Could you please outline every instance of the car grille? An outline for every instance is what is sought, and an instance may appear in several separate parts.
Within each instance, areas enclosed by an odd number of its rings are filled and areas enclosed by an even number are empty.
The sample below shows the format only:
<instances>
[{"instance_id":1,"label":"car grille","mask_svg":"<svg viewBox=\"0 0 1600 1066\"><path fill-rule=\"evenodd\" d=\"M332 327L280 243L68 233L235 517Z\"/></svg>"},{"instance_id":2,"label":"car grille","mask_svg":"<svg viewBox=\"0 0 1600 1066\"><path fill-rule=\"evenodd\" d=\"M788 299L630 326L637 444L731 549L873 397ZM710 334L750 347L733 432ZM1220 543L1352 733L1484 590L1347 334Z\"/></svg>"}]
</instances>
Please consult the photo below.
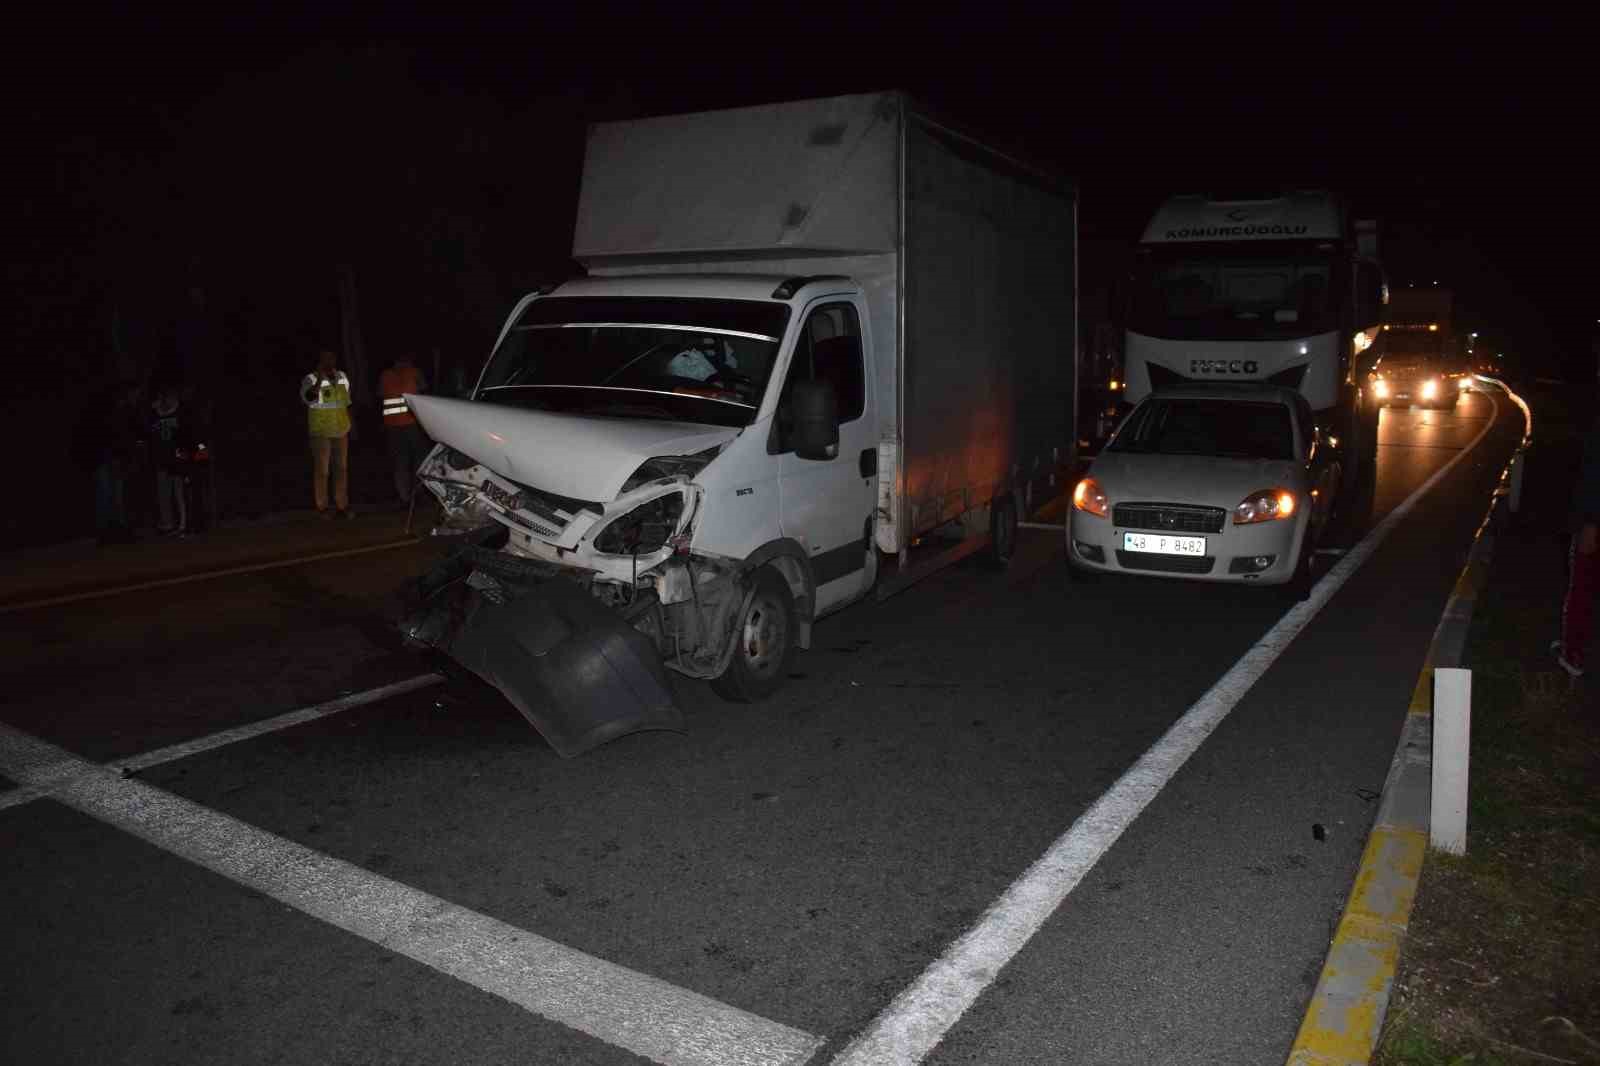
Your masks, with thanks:
<instances>
[{"instance_id":1,"label":"car grille","mask_svg":"<svg viewBox=\"0 0 1600 1066\"><path fill-rule=\"evenodd\" d=\"M1161 554L1125 551L1118 549L1116 553L1120 567L1127 569L1193 574L1205 574L1211 572L1216 561L1214 557L1173 556Z\"/></svg>"},{"instance_id":2,"label":"car grille","mask_svg":"<svg viewBox=\"0 0 1600 1066\"><path fill-rule=\"evenodd\" d=\"M1114 524L1119 528L1188 533L1221 533L1227 513L1220 508L1201 507L1186 505L1151 503L1129 503L1116 505L1113 510Z\"/></svg>"}]
</instances>

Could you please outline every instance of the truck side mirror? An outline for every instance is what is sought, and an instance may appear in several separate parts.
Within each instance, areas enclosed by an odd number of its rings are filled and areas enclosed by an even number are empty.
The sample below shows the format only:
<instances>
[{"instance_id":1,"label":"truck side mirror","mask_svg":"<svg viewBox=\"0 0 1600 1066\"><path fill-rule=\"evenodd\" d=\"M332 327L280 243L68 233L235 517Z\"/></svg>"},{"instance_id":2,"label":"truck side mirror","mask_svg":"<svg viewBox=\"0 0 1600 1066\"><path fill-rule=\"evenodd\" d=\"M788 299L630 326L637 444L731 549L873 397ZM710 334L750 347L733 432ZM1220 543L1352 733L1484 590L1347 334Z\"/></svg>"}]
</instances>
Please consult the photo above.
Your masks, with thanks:
<instances>
[{"instance_id":1,"label":"truck side mirror","mask_svg":"<svg viewBox=\"0 0 1600 1066\"><path fill-rule=\"evenodd\" d=\"M792 423L790 438L795 455L802 459L823 461L835 458L838 454L840 435L837 396L832 383L821 380L794 381L791 399Z\"/></svg>"}]
</instances>

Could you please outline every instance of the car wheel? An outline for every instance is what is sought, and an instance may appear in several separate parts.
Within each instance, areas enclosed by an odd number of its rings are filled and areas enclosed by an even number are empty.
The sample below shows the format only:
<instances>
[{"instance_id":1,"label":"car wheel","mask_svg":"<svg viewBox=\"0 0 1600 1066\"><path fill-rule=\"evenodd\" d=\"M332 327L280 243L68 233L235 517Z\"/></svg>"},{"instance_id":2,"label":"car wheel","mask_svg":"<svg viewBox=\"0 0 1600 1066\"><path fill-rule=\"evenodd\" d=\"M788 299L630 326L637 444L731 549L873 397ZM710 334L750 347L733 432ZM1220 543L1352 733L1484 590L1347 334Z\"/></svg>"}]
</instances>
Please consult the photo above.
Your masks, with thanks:
<instances>
[{"instance_id":1,"label":"car wheel","mask_svg":"<svg viewBox=\"0 0 1600 1066\"><path fill-rule=\"evenodd\" d=\"M1001 570L1008 566L1015 553L1018 527L1018 519L1014 497L1005 495L992 501L990 507L990 542L986 557L991 566Z\"/></svg>"},{"instance_id":2,"label":"car wheel","mask_svg":"<svg viewBox=\"0 0 1600 1066\"><path fill-rule=\"evenodd\" d=\"M771 696L787 679L798 633L798 619L793 596L785 579L771 567L762 567L754 574L755 586L742 611L736 627L736 646L725 673L712 681L712 688L724 698L736 702L755 702Z\"/></svg>"}]
</instances>

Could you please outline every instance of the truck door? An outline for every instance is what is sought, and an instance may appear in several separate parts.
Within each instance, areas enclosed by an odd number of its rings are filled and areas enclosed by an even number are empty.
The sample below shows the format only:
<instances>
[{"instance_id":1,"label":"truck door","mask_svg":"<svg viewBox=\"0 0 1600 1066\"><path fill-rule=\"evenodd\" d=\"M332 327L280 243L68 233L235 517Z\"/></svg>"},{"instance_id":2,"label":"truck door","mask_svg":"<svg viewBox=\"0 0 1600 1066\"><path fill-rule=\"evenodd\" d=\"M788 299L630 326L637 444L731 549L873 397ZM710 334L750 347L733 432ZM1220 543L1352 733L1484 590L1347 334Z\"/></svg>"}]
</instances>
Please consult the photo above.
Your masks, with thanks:
<instances>
[{"instance_id":1,"label":"truck door","mask_svg":"<svg viewBox=\"0 0 1600 1066\"><path fill-rule=\"evenodd\" d=\"M780 521L783 534L799 542L810 556L817 588L817 614L864 593L874 576L875 567L868 566L872 547L870 522L876 498L876 434L865 364L860 308L854 300L834 297L821 300L809 307L790 362L775 421L774 436L779 457ZM840 444L836 455L824 461L798 458L785 438L790 419L788 406L795 382L803 380L824 380L834 387L840 419Z\"/></svg>"}]
</instances>

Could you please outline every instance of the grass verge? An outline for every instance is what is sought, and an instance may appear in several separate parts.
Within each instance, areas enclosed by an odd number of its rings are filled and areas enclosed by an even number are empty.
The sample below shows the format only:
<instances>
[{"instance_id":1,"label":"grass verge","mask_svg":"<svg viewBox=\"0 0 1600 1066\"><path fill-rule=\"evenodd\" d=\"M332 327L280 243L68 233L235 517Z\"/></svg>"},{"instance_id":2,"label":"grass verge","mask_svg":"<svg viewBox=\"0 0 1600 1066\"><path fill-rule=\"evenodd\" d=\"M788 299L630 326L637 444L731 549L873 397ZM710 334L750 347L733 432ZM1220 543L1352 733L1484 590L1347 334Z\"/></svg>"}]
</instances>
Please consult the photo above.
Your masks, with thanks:
<instances>
[{"instance_id":1,"label":"grass verge","mask_svg":"<svg viewBox=\"0 0 1600 1066\"><path fill-rule=\"evenodd\" d=\"M1547 648L1557 629L1565 576L1566 507L1575 465L1579 405L1568 395L1527 396L1535 411L1535 449L1529 454L1525 507L1497 537L1490 579L1476 606L1465 662L1474 672L1467 854L1428 853L1375 1063L1381 1066L1441 1066L1540 1063L1600 1064L1600 670L1576 684L1556 668Z\"/></svg>"}]
</instances>

